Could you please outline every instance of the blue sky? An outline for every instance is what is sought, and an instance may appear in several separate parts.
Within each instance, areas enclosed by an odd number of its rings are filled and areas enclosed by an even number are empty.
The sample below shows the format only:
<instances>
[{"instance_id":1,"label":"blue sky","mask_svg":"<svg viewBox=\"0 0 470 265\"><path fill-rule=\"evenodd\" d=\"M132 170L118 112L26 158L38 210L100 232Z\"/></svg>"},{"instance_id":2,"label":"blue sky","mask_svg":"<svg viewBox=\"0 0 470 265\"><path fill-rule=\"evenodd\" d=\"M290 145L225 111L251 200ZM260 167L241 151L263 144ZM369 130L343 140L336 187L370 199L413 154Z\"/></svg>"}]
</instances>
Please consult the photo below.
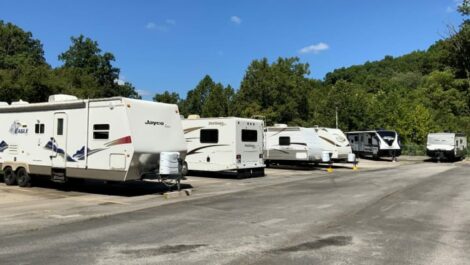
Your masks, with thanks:
<instances>
[{"instance_id":1,"label":"blue sky","mask_svg":"<svg viewBox=\"0 0 470 265\"><path fill-rule=\"evenodd\" d=\"M121 78L134 84L147 100L155 93L166 90L175 91L185 97L188 90L193 88L205 74L211 75L215 81L238 88L247 67L252 60L266 57L271 61L279 57L299 56L302 62L310 63L311 77L322 79L327 72L338 68L380 59L387 55L397 56L419 49L425 49L446 34L446 24L459 25L462 19L456 11L457 0L313 0L309 1L295 0L251 0L201 0L135 1L108 0L98 1L82 0L78 1L40 0L35 1L13 0L8 1L0 0L0 19L16 24L30 32L43 43L46 59L53 66L59 66L58 55L70 46L70 37L82 34L98 41L102 50L112 52L116 57L115 65L121 69Z\"/></svg>"}]
</instances>

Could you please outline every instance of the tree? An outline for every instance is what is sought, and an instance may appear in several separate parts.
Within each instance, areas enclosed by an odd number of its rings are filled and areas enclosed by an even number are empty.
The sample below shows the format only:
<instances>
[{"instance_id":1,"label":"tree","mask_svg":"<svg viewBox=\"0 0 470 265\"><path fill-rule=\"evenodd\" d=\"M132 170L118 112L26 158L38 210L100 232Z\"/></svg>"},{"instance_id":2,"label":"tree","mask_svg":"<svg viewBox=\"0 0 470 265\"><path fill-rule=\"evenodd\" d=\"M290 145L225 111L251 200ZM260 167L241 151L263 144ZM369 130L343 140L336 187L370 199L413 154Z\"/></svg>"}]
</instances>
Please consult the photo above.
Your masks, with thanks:
<instances>
[{"instance_id":1,"label":"tree","mask_svg":"<svg viewBox=\"0 0 470 265\"><path fill-rule=\"evenodd\" d=\"M201 113L203 117L218 117L227 116L227 112L228 104L224 94L224 88L222 84L219 83L214 85L210 88L209 92L203 104Z\"/></svg>"},{"instance_id":2,"label":"tree","mask_svg":"<svg viewBox=\"0 0 470 265\"><path fill-rule=\"evenodd\" d=\"M188 91L186 99L180 101L182 113L186 115L194 114L198 114L204 117L218 117L231 115L232 109L232 103L235 93L234 89L229 85L226 87L220 83L215 83L209 75L206 75L193 90Z\"/></svg>"},{"instance_id":3,"label":"tree","mask_svg":"<svg viewBox=\"0 0 470 265\"><path fill-rule=\"evenodd\" d=\"M470 14L470 0L463 0L462 4L460 6L459 4L458 11L464 16L469 16Z\"/></svg>"},{"instance_id":4,"label":"tree","mask_svg":"<svg viewBox=\"0 0 470 265\"><path fill-rule=\"evenodd\" d=\"M335 126L335 112L337 107L338 111L339 127L345 130L351 130L366 129L370 126L374 126L371 123L371 114L370 106L371 96L359 85L342 80L337 82L334 86L329 86L320 94L316 94L315 101L316 99L317 104L321 102L317 99L322 98L324 102L320 105L321 109L317 109L318 112L322 113L325 118L322 119L320 123L315 122L315 125L321 125L333 127Z\"/></svg>"},{"instance_id":5,"label":"tree","mask_svg":"<svg viewBox=\"0 0 470 265\"><path fill-rule=\"evenodd\" d=\"M94 75L102 86L112 86L119 77L120 70L112 66L112 63L115 59L114 55L108 52L103 54L97 42L81 35L77 37L71 37L72 44L67 51L59 55L58 59L64 62L63 67L66 68L76 68L83 69L86 73Z\"/></svg>"},{"instance_id":6,"label":"tree","mask_svg":"<svg viewBox=\"0 0 470 265\"><path fill-rule=\"evenodd\" d=\"M153 101L165 103L175 104L179 104L180 102L180 98L178 93L174 92L164 91L164 92L160 94L158 93L153 97Z\"/></svg>"},{"instance_id":7,"label":"tree","mask_svg":"<svg viewBox=\"0 0 470 265\"><path fill-rule=\"evenodd\" d=\"M270 64L266 58L259 60L254 60L249 66L241 83L240 89L235 101L236 114L243 116L262 115L266 117L268 123L281 122L288 123L307 119L309 114L309 102L306 96L309 94L309 79L305 76L310 73L308 64L300 63L298 58L278 58L274 63ZM253 113L258 110L262 112Z\"/></svg>"},{"instance_id":8,"label":"tree","mask_svg":"<svg viewBox=\"0 0 470 265\"><path fill-rule=\"evenodd\" d=\"M455 30L454 28L450 27L450 37L444 42L444 46L447 51L446 57L442 58L446 63L455 69L457 78L464 78L468 79L470 85L470 21L465 21L460 27L459 31Z\"/></svg>"},{"instance_id":9,"label":"tree","mask_svg":"<svg viewBox=\"0 0 470 265\"><path fill-rule=\"evenodd\" d=\"M43 47L39 40L33 38L31 32L26 32L17 26L10 23L6 23L0 19L0 69L15 69L22 65L37 66L43 66L47 65L45 61Z\"/></svg>"},{"instance_id":10,"label":"tree","mask_svg":"<svg viewBox=\"0 0 470 265\"><path fill-rule=\"evenodd\" d=\"M33 38L31 33L25 31L13 24L4 22L0 20L0 101L12 102L20 99L32 102L46 101L50 93L54 93L55 89L50 85L51 81L51 71L50 67L45 61L43 48L39 40Z\"/></svg>"},{"instance_id":11,"label":"tree","mask_svg":"<svg viewBox=\"0 0 470 265\"><path fill-rule=\"evenodd\" d=\"M214 81L212 79L209 75L206 75L198 84L193 90L188 91L186 99L184 105L184 113L187 115L193 114L197 114L202 115L203 106L211 90L215 85Z\"/></svg>"},{"instance_id":12,"label":"tree","mask_svg":"<svg viewBox=\"0 0 470 265\"><path fill-rule=\"evenodd\" d=\"M117 85L111 93L114 95L123 96L134 99L142 99L142 98L138 93L133 85L129 82L124 82L124 84L117 84Z\"/></svg>"},{"instance_id":13,"label":"tree","mask_svg":"<svg viewBox=\"0 0 470 265\"><path fill-rule=\"evenodd\" d=\"M224 111L227 116L229 116L233 115L234 108L233 103L234 105L234 100L236 93L235 95L235 90L230 86L232 85L228 85L228 86L224 88L224 97L223 97L225 105L225 109Z\"/></svg>"},{"instance_id":14,"label":"tree","mask_svg":"<svg viewBox=\"0 0 470 265\"><path fill-rule=\"evenodd\" d=\"M102 52L97 42L81 35L77 37L71 37L72 44L67 51L59 55L58 59L64 62L62 68L67 69L71 69L80 75L90 75L94 77L98 85L96 93L93 93L95 97L104 97L121 96L135 98L139 97L131 83L125 83L121 85L117 83L119 77L120 69L113 66L112 63L115 59L114 54L107 52Z\"/></svg>"}]
</instances>

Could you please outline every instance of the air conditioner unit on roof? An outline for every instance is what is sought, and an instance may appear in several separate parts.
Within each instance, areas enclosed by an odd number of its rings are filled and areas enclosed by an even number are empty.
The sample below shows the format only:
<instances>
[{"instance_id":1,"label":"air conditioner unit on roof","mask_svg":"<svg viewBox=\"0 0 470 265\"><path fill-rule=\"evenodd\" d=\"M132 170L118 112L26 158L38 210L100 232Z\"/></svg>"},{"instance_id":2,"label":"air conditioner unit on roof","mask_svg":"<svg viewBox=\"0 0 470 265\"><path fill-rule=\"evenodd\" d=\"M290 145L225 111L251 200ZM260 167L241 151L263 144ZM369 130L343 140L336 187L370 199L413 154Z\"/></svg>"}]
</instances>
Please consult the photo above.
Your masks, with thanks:
<instances>
[{"instance_id":1,"label":"air conditioner unit on roof","mask_svg":"<svg viewBox=\"0 0 470 265\"><path fill-rule=\"evenodd\" d=\"M70 101L77 100L78 98L76 96L63 94L57 94L49 96L48 102L53 102Z\"/></svg>"}]
</instances>

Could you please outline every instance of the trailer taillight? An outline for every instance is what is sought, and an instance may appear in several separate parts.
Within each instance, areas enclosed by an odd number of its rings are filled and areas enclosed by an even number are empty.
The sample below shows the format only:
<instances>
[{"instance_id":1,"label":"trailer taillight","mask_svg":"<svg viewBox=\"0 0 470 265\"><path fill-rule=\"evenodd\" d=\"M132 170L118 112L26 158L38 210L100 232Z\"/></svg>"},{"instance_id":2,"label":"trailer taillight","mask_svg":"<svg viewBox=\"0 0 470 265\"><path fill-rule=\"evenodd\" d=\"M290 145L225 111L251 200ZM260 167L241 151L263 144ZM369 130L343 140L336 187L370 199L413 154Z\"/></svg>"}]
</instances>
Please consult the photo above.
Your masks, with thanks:
<instances>
[{"instance_id":1,"label":"trailer taillight","mask_svg":"<svg viewBox=\"0 0 470 265\"><path fill-rule=\"evenodd\" d=\"M237 154L236 157L237 163L241 163L241 154Z\"/></svg>"}]
</instances>

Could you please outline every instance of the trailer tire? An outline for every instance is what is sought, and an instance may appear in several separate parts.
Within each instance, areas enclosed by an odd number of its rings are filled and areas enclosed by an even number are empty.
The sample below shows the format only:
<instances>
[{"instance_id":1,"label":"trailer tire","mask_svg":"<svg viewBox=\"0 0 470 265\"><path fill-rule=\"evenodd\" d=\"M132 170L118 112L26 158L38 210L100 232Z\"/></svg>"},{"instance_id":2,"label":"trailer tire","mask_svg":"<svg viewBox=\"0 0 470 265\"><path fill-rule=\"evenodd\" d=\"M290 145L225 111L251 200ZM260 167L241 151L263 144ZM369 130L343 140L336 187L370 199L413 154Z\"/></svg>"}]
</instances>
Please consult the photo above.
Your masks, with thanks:
<instances>
[{"instance_id":1,"label":"trailer tire","mask_svg":"<svg viewBox=\"0 0 470 265\"><path fill-rule=\"evenodd\" d=\"M16 174L17 182L20 187L31 187L31 178L26 169L21 167L22 168L17 169Z\"/></svg>"},{"instance_id":2,"label":"trailer tire","mask_svg":"<svg viewBox=\"0 0 470 265\"><path fill-rule=\"evenodd\" d=\"M11 186L16 184L17 180L15 173L12 169L11 167L7 167L3 170L4 172L4 181L6 185Z\"/></svg>"},{"instance_id":3,"label":"trailer tire","mask_svg":"<svg viewBox=\"0 0 470 265\"><path fill-rule=\"evenodd\" d=\"M187 176L189 171L188 169L188 165L186 161L184 161L182 167L182 175L183 177Z\"/></svg>"}]
</instances>

